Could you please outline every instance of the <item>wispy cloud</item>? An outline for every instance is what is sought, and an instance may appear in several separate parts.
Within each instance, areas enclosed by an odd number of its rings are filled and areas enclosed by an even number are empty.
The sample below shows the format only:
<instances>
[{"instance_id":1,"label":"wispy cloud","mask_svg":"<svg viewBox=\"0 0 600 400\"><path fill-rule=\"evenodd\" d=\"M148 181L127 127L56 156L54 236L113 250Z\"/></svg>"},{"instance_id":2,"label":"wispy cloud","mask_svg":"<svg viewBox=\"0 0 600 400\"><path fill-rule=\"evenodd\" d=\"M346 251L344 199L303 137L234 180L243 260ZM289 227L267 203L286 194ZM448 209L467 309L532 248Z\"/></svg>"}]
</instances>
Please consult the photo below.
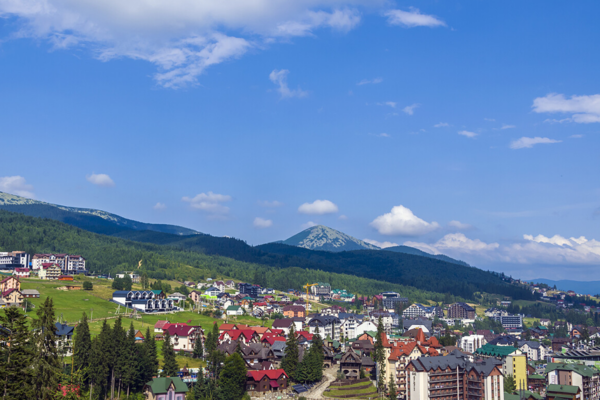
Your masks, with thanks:
<instances>
[{"instance_id":1,"label":"wispy cloud","mask_svg":"<svg viewBox=\"0 0 600 400\"><path fill-rule=\"evenodd\" d=\"M201 193L192 198L186 196L182 198L182 201L189 203L192 208L200 210L207 212L211 214L226 214L229 212L229 208L222 204L231 201L231 196L214 193L210 191L207 193Z\"/></svg>"},{"instance_id":2,"label":"wispy cloud","mask_svg":"<svg viewBox=\"0 0 600 400\"><path fill-rule=\"evenodd\" d=\"M512 129L517 127L514 125L503 124L501 128L499 128L503 130L506 129Z\"/></svg>"},{"instance_id":3,"label":"wispy cloud","mask_svg":"<svg viewBox=\"0 0 600 400\"><path fill-rule=\"evenodd\" d=\"M298 212L304 214L317 215L321 215L334 213L338 213L338 206L332 202L328 200L316 200L311 203L305 203L298 207Z\"/></svg>"},{"instance_id":4,"label":"wispy cloud","mask_svg":"<svg viewBox=\"0 0 600 400\"><path fill-rule=\"evenodd\" d=\"M409 12L397 9L387 11L384 15L388 17L388 23L392 25L397 25L409 28L422 26L429 27L435 27L446 26L445 22L432 15L421 14L419 10L411 7Z\"/></svg>"},{"instance_id":5,"label":"wispy cloud","mask_svg":"<svg viewBox=\"0 0 600 400\"><path fill-rule=\"evenodd\" d=\"M375 78L373 79L364 79L357 83L358 86L369 84L378 84L384 81L383 80L382 78Z\"/></svg>"},{"instance_id":6,"label":"wispy cloud","mask_svg":"<svg viewBox=\"0 0 600 400\"><path fill-rule=\"evenodd\" d=\"M260 229L268 228L272 226L273 225L273 221L269 219L265 219L258 217L256 217L253 222L253 226Z\"/></svg>"},{"instance_id":7,"label":"wispy cloud","mask_svg":"<svg viewBox=\"0 0 600 400\"><path fill-rule=\"evenodd\" d=\"M473 138L477 136L478 136L478 134L474 132L465 130L461 130L463 131L458 131L458 134L464 136L468 137L469 138Z\"/></svg>"},{"instance_id":8,"label":"wispy cloud","mask_svg":"<svg viewBox=\"0 0 600 400\"><path fill-rule=\"evenodd\" d=\"M390 138L392 136L386 133L383 133L375 134L369 133L369 135L376 137L386 138Z\"/></svg>"},{"instance_id":9,"label":"wispy cloud","mask_svg":"<svg viewBox=\"0 0 600 400\"><path fill-rule=\"evenodd\" d=\"M461 221L454 220L452 222L451 220L448 224L449 227L458 230L470 230L475 228L472 225L464 223L459 222Z\"/></svg>"},{"instance_id":10,"label":"wispy cloud","mask_svg":"<svg viewBox=\"0 0 600 400\"><path fill-rule=\"evenodd\" d=\"M105 174L92 174L86 176L86 180L91 183L98 186L105 187L111 187L115 186L115 182L111 179L109 175Z\"/></svg>"},{"instance_id":11,"label":"wispy cloud","mask_svg":"<svg viewBox=\"0 0 600 400\"><path fill-rule=\"evenodd\" d=\"M574 95L567 99L563 94L551 93L544 97L539 97L534 99L532 107L534 112L539 113L568 113L573 115L569 119L576 123L596 123L600 122L600 94L590 95ZM561 120L550 120L550 122L571 122L566 119Z\"/></svg>"},{"instance_id":12,"label":"wispy cloud","mask_svg":"<svg viewBox=\"0 0 600 400\"><path fill-rule=\"evenodd\" d=\"M420 106L420 104L416 104L417 103L404 107L402 111L407 114L409 115L413 115L416 108Z\"/></svg>"},{"instance_id":13,"label":"wispy cloud","mask_svg":"<svg viewBox=\"0 0 600 400\"><path fill-rule=\"evenodd\" d=\"M563 142L561 140L557 140L551 139L544 137L523 137L519 139L512 141L510 145L510 149L516 149L531 148L535 145L540 144L550 144Z\"/></svg>"},{"instance_id":14,"label":"wispy cloud","mask_svg":"<svg viewBox=\"0 0 600 400\"><path fill-rule=\"evenodd\" d=\"M397 243L386 241L381 242L376 240L365 238L363 241L383 249L400 245Z\"/></svg>"},{"instance_id":15,"label":"wispy cloud","mask_svg":"<svg viewBox=\"0 0 600 400\"><path fill-rule=\"evenodd\" d=\"M380 106L388 106L392 108L396 108L397 104L396 102L391 101L388 101L384 102L378 102L377 105Z\"/></svg>"},{"instance_id":16,"label":"wispy cloud","mask_svg":"<svg viewBox=\"0 0 600 400\"><path fill-rule=\"evenodd\" d=\"M166 209L166 205L164 203L158 202L153 206L154 211L155 210L162 210Z\"/></svg>"},{"instance_id":17,"label":"wispy cloud","mask_svg":"<svg viewBox=\"0 0 600 400\"><path fill-rule=\"evenodd\" d=\"M289 74L289 70L274 70L270 73L269 78L272 82L278 86L276 90L280 93L282 100L283 98L302 97L306 97L308 94L308 92L304 91L299 88L295 90L289 89L287 82L287 75Z\"/></svg>"},{"instance_id":18,"label":"wispy cloud","mask_svg":"<svg viewBox=\"0 0 600 400\"><path fill-rule=\"evenodd\" d=\"M491 122L495 122L496 120L492 118L484 118L485 121Z\"/></svg>"},{"instance_id":19,"label":"wispy cloud","mask_svg":"<svg viewBox=\"0 0 600 400\"><path fill-rule=\"evenodd\" d=\"M448 127L450 126L449 123L444 122L440 122L440 123L434 125L435 128Z\"/></svg>"},{"instance_id":20,"label":"wispy cloud","mask_svg":"<svg viewBox=\"0 0 600 400\"><path fill-rule=\"evenodd\" d=\"M275 208L283 206L283 203L275 200L273 201L258 201L258 204L263 207L268 208Z\"/></svg>"},{"instance_id":21,"label":"wispy cloud","mask_svg":"<svg viewBox=\"0 0 600 400\"><path fill-rule=\"evenodd\" d=\"M34 198L33 187L32 185L26 183L25 177L20 176L7 176L3 177L0 177L0 191L12 194L19 196L30 198Z\"/></svg>"},{"instance_id":22,"label":"wispy cloud","mask_svg":"<svg viewBox=\"0 0 600 400\"><path fill-rule=\"evenodd\" d=\"M576 134L569 136L569 138L580 139L578 138L582 138L585 136L582 134Z\"/></svg>"},{"instance_id":23,"label":"wispy cloud","mask_svg":"<svg viewBox=\"0 0 600 400\"><path fill-rule=\"evenodd\" d=\"M308 221L308 222L301 225L302 230L303 229L307 229L312 227L318 225L318 224L312 221Z\"/></svg>"}]
</instances>

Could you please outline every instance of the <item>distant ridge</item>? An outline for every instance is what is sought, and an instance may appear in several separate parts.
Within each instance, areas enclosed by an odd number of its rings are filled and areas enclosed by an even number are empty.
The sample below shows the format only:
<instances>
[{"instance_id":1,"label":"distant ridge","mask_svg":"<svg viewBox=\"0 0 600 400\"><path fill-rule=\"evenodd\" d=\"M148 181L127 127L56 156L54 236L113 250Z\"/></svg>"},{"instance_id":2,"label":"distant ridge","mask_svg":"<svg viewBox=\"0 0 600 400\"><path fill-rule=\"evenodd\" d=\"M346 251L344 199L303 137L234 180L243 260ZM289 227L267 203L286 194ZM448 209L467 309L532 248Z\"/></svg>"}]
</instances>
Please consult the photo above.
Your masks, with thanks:
<instances>
[{"instance_id":1,"label":"distant ridge","mask_svg":"<svg viewBox=\"0 0 600 400\"><path fill-rule=\"evenodd\" d=\"M160 224L150 224L124 218L118 215L99 210L91 209L70 207L52 204L6 193L0 191L0 209L35 217L51 219L62 222L93 232L103 234L114 235L127 230L140 231L151 231L181 235L193 235L201 233L194 230L174 225Z\"/></svg>"},{"instance_id":2,"label":"distant ridge","mask_svg":"<svg viewBox=\"0 0 600 400\"><path fill-rule=\"evenodd\" d=\"M321 250L335 252L361 250L379 250L380 248L336 230L322 225L318 225L309 228L283 241L278 242L283 244L300 247L312 250Z\"/></svg>"},{"instance_id":3,"label":"distant ridge","mask_svg":"<svg viewBox=\"0 0 600 400\"><path fill-rule=\"evenodd\" d=\"M432 258L452 263L465 266L470 266L469 264L463 261L457 260L442 254L434 255L420 250L412 247L400 245L401 246L388 247L381 250L386 251L390 251L416 255Z\"/></svg>"},{"instance_id":4,"label":"distant ridge","mask_svg":"<svg viewBox=\"0 0 600 400\"><path fill-rule=\"evenodd\" d=\"M554 281L556 280L542 279L534 279L525 281L546 284L552 287L556 285L557 289L564 291L572 290L580 294L588 294L593 296L600 293L600 281L584 281L562 280Z\"/></svg>"}]
</instances>

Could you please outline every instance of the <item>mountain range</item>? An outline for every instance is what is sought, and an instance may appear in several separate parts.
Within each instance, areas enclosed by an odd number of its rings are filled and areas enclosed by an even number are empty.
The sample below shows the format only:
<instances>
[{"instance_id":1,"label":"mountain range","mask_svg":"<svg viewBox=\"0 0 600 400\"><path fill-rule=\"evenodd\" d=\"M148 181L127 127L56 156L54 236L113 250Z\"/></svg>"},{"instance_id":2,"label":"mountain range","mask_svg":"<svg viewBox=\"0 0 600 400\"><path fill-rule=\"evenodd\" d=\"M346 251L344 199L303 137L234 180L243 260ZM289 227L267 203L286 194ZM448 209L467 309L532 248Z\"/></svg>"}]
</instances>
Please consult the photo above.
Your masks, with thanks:
<instances>
[{"instance_id":1,"label":"mountain range","mask_svg":"<svg viewBox=\"0 0 600 400\"><path fill-rule=\"evenodd\" d=\"M174 225L160 224L149 224L124 218L120 216L100 210L62 206L26 198L2 192L0 192L0 209L35 217L48 218L62 222L93 232L102 234L113 235L126 231L147 231L145 230L167 233L178 235L191 235L201 233L194 230Z\"/></svg>"}]
</instances>

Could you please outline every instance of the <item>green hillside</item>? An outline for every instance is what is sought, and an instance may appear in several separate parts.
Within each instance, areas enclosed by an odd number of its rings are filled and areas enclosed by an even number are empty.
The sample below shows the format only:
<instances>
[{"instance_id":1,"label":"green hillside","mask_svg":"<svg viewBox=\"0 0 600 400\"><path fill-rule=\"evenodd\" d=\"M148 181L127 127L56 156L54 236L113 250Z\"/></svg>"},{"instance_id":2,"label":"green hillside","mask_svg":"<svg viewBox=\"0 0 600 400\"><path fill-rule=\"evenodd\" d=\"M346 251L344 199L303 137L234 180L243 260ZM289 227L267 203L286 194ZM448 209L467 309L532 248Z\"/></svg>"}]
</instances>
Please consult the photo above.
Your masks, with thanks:
<instances>
[{"instance_id":1,"label":"green hillside","mask_svg":"<svg viewBox=\"0 0 600 400\"><path fill-rule=\"evenodd\" d=\"M396 252L415 255L432 258L438 259L446 262L458 264L469 267L470 265L463 261L457 260L454 259L442 254L434 255L409 246L400 245L399 246L388 247L382 250L387 251Z\"/></svg>"}]
</instances>

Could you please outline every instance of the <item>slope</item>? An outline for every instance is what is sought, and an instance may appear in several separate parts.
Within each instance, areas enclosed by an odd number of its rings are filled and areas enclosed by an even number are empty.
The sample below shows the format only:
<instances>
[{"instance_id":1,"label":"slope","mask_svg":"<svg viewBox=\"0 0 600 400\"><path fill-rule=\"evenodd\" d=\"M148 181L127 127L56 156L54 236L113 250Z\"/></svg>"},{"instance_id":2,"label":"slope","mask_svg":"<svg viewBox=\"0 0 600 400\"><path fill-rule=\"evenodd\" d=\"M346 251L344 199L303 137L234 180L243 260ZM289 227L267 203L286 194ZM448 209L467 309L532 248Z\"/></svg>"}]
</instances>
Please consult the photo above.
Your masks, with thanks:
<instances>
[{"instance_id":1,"label":"slope","mask_svg":"<svg viewBox=\"0 0 600 400\"><path fill-rule=\"evenodd\" d=\"M386 251L396 252L415 255L432 258L438 259L446 262L453 263L465 266L471 266L463 261L457 260L442 254L434 255L409 246L399 245L401 246L388 247L381 250Z\"/></svg>"},{"instance_id":2,"label":"slope","mask_svg":"<svg viewBox=\"0 0 600 400\"><path fill-rule=\"evenodd\" d=\"M66 223L92 232L111 235L126 230L148 230L179 235L184 235L199 234L197 231L179 226L162 224L150 224L127 219L117 215L99 210L61 206L0 192L0 209L25 215L43 218L47 218Z\"/></svg>"},{"instance_id":3,"label":"slope","mask_svg":"<svg viewBox=\"0 0 600 400\"><path fill-rule=\"evenodd\" d=\"M378 247L360 240L341 232L322 225L318 225L309 228L279 243L292 246L296 246L308 249L330 251L334 252L360 250L366 249L371 250L378 250Z\"/></svg>"}]
</instances>

